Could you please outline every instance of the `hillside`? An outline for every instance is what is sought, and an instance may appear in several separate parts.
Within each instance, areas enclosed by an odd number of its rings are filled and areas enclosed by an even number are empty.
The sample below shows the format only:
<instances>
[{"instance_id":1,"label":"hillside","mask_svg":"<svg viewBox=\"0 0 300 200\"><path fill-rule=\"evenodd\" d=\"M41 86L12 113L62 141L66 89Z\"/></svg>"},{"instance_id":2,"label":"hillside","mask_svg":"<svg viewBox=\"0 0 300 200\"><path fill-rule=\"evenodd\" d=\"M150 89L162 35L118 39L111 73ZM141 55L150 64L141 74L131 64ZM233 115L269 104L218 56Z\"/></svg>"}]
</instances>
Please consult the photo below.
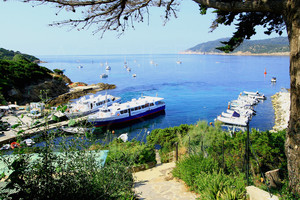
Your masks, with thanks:
<instances>
[{"instance_id":1,"label":"hillside","mask_svg":"<svg viewBox=\"0 0 300 200\"><path fill-rule=\"evenodd\" d=\"M261 40L246 40L234 51L230 54L286 54L290 51L289 48L288 38L286 37L278 37L274 38ZM205 42L206 43L201 43L193 47L188 49L181 53L200 54L213 54L224 53L221 51L215 48L224 45L220 42L224 41L228 41L230 39L228 38L224 38L213 41Z\"/></svg>"},{"instance_id":2,"label":"hillside","mask_svg":"<svg viewBox=\"0 0 300 200\"><path fill-rule=\"evenodd\" d=\"M40 60L34 56L26 54L22 54L21 52L17 51L16 52L11 50L7 50L3 48L0 48L0 59L9 60L13 60L15 56L20 57L20 56L26 59L31 62L39 62Z\"/></svg>"}]
</instances>

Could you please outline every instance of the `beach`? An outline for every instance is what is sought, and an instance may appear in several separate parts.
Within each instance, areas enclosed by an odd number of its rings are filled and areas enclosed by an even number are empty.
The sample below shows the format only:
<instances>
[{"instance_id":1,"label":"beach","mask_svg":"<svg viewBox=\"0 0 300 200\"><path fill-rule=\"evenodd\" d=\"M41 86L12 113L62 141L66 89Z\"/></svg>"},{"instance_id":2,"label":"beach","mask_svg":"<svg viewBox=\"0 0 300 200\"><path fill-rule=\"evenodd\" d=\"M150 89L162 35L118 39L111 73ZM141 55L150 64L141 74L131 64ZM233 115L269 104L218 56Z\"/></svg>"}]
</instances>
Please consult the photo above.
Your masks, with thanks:
<instances>
[{"instance_id":1,"label":"beach","mask_svg":"<svg viewBox=\"0 0 300 200\"><path fill-rule=\"evenodd\" d=\"M272 102L275 114L275 124L272 130L273 131L280 131L285 129L288 127L288 123L290 114L290 92L286 90L283 90L279 92L272 96Z\"/></svg>"}]
</instances>

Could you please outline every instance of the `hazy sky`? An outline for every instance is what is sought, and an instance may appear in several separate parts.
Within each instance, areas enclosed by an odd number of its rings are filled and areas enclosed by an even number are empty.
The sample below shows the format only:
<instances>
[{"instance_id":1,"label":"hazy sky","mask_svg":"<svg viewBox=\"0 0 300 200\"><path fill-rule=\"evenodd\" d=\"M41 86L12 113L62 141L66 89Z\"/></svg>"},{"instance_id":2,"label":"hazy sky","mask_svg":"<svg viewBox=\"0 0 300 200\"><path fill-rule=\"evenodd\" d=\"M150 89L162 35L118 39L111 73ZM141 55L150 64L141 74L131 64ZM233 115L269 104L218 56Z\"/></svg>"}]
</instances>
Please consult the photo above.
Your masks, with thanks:
<instances>
[{"instance_id":1,"label":"hazy sky","mask_svg":"<svg viewBox=\"0 0 300 200\"><path fill-rule=\"evenodd\" d=\"M4 2L0 1L0 24L1 28L0 35L0 47L11 50L18 51L36 56L41 55L75 55L108 54L146 54L169 53L177 53L187 49L200 43L231 36L235 28L222 26L213 32L209 32L209 28L216 15L210 13L204 16L200 15L198 5L191 0L183 0L178 13L178 18L172 18L164 27L162 16L165 14L163 8L150 10L149 22L139 23L135 23L135 29L127 30L124 35L118 38L116 32L106 32L104 38L100 39L101 34L95 35L91 34L95 27L92 27L88 30L78 31L67 26L63 27L57 27L49 26L50 23L64 19L69 19L71 13L62 12L55 16L57 10L52 4L43 5L32 7L31 4L13 1ZM277 37L276 33L271 36L264 35L262 30L258 30L256 36L251 39L264 39L270 37Z\"/></svg>"}]
</instances>

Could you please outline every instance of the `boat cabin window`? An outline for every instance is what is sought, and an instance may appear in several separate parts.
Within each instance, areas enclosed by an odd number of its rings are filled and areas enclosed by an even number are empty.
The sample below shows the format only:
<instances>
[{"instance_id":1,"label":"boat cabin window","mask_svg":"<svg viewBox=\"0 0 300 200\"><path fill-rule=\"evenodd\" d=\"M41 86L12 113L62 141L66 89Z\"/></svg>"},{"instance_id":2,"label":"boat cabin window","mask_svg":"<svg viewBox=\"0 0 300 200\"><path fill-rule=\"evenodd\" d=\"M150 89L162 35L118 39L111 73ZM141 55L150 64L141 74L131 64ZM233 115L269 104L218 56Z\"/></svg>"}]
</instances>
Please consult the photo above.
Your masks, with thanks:
<instances>
[{"instance_id":1,"label":"boat cabin window","mask_svg":"<svg viewBox=\"0 0 300 200\"><path fill-rule=\"evenodd\" d=\"M110 112L110 109L102 109L101 111L105 113L108 112Z\"/></svg>"},{"instance_id":2,"label":"boat cabin window","mask_svg":"<svg viewBox=\"0 0 300 200\"><path fill-rule=\"evenodd\" d=\"M154 103L157 105L163 104L163 102L162 101L158 101Z\"/></svg>"},{"instance_id":3,"label":"boat cabin window","mask_svg":"<svg viewBox=\"0 0 300 200\"><path fill-rule=\"evenodd\" d=\"M145 105L142 105L142 108L145 108Z\"/></svg>"},{"instance_id":4,"label":"boat cabin window","mask_svg":"<svg viewBox=\"0 0 300 200\"><path fill-rule=\"evenodd\" d=\"M139 106L138 108L140 111L141 107L141 106Z\"/></svg>"},{"instance_id":5,"label":"boat cabin window","mask_svg":"<svg viewBox=\"0 0 300 200\"><path fill-rule=\"evenodd\" d=\"M145 103L145 107L149 107L149 106L148 102L146 105Z\"/></svg>"},{"instance_id":6,"label":"boat cabin window","mask_svg":"<svg viewBox=\"0 0 300 200\"><path fill-rule=\"evenodd\" d=\"M150 103L150 106L154 106L154 104L152 103Z\"/></svg>"},{"instance_id":7,"label":"boat cabin window","mask_svg":"<svg viewBox=\"0 0 300 200\"><path fill-rule=\"evenodd\" d=\"M127 113L128 110L123 110L119 112L122 114Z\"/></svg>"}]
</instances>

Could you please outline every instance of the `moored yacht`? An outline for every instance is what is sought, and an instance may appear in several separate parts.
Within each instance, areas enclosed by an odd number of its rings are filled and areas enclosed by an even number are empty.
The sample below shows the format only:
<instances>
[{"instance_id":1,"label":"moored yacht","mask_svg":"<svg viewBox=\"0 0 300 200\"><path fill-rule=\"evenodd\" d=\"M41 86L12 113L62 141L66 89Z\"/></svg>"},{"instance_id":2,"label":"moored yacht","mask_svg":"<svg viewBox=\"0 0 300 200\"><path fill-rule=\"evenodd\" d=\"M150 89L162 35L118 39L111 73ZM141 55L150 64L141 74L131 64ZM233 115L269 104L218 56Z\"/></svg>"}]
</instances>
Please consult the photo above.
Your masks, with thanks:
<instances>
[{"instance_id":1,"label":"moored yacht","mask_svg":"<svg viewBox=\"0 0 300 200\"><path fill-rule=\"evenodd\" d=\"M86 97L83 97L74 103L71 104L70 107L65 113L68 118L74 118L91 114L92 113L97 112L99 108L103 107L105 105L109 106L113 104L114 103L122 101L120 97L115 97L111 95L106 94L104 95L99 95L95 97L92 95L91 94L89 99L86 99Z\"/></svg>"},{"instance_id":2,"label":"moored yacht","mask_svg":"<svg viewBox=\"0 0 300 200\"><path fill-rule=\"evenodd\" d=\"M165 103L162 98L158 97L143 96L138 99L132 99L131 101L124 103L115 103L109 107L103 107L96 113L88 117L88 121L97 127L114 125L123 123L127 123L134 120L152 115L161 112L165 110Z\"/></svg>"}]
</instances>

